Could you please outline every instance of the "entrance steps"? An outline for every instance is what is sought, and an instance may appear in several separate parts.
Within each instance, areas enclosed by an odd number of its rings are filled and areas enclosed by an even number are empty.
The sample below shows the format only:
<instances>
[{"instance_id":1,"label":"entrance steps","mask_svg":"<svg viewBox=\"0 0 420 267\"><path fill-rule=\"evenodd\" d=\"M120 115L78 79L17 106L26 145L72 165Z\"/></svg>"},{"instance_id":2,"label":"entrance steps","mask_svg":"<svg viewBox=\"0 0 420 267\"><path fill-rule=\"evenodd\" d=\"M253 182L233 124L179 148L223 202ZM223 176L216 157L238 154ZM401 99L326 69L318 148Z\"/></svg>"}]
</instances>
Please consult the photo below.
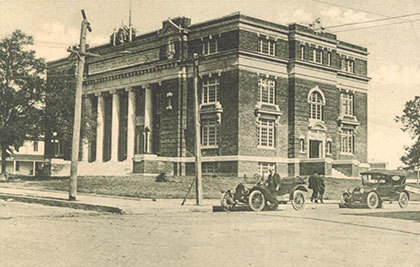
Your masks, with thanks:
<instances>
[{"instance_id":1,"label":"entrance steps","mask_svg":"<svg viewBox=\"0 0 420 267\"><path fill-rule=\"evenodd\" d=\"M359 177L348 176L337 170L333 168L332 169L331 178L342 179L359 179Z\"/></svg>"}]
</instances>

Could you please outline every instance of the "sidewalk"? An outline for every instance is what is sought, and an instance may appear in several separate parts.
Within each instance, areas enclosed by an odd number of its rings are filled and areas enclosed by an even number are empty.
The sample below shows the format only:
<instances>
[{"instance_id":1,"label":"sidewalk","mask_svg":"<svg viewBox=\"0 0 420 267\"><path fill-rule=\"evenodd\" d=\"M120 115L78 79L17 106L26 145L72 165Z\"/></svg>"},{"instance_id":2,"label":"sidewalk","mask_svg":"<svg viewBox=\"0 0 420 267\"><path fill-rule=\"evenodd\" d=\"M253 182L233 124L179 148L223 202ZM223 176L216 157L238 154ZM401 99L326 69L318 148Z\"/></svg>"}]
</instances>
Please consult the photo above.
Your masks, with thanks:
<instances>
[{"instance_id":1,"label":"sidewalk","mask_svg":"<svg viewBox=\"0 0 420 267\"><path fill-rule=\"evenodd\" d=\"M212 211L212 206L221 203L216 199L204 199L202 206L195 206L195 199L187 199L183 206L181 207L182 199L159 199L155 200L102 195L88 194L78 193L76 201L69 201L67 192L47 190L40 190L24 188L7 187L7 185L0 184L0 199L11 201L42 204L44 205L64 207L102 212L108 212L120 214L135 214L163 212L208 212Z\"/></svg>"},{"instance_id":2,"label":"sidewalk","mask_svg":"<svg viewBox=\"0 0 420 267\"><path fill-rule=\"evenodd\" d=\"M213 206L220 206L220 200L216 199L204 199L201 206L195 205L195 199L187 199L183 206L181 206L183 199L157 199L135 198L115 196L78 193L76 201L68 201L68 192L49 190L42 190L31 188L27 188L11 186L5 183L0 183L0 199L10 201L14 201L30 203L34 203L52 206L64 207L102 212L107 212L119 214L134 214L157 213L161 212L168 213L174 212L178 213L183 212L213 212ZM338 204L338 200L325 200L325 205L312 203L307 199L305 205L307 209L329 208ZM290 203L279 205L279 209L284 209L292 208Z\"/></svg>"}]
</instances>

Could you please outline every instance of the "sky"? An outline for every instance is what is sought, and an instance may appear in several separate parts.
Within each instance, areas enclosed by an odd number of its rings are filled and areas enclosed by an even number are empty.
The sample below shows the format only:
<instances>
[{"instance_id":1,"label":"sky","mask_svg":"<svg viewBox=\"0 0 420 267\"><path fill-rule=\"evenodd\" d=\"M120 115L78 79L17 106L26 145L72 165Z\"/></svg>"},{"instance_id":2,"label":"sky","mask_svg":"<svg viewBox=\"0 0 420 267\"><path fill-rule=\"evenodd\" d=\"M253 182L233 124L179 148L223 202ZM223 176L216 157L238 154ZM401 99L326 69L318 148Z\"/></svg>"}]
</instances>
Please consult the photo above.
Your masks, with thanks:
<instances>
[{"instance_id":1,"label":"sky","mask_svg":"<svg viewBox=\"0 0 420 267\"><path fill-rule=\"evenodd\" d=\"M389 168L395 168L403 164L398 160L404 152L404 146L411 145L413 141L408 134L401 131L401 125L394 121L395 116L401 115L405 103L416 96L420 95L420 1L414 0L350 0L344 1L332 0L199 0L131 0L132 22L138 33L142 34L160 29L163 21L170 17L184 16L192 19L193 24L238 12L276 23L285 24L294 22L307 24L319 17L324 27L381 19L403 15L419 14L398 19L392 19L344 27L331 28L330 31L337 34L339 40L347 41L368 48L368 76L372 78L369 85L368 106L368 161L389 161ZM93 31L86 37L91 46L108 43L112 30L128 23L130 0L0 0L0 39L19 29L35 38L34 48L38 56L50 61L67 56L66 48L79 42L81 15L80 10L84 8Z\"/></svg>"}]
</instances>

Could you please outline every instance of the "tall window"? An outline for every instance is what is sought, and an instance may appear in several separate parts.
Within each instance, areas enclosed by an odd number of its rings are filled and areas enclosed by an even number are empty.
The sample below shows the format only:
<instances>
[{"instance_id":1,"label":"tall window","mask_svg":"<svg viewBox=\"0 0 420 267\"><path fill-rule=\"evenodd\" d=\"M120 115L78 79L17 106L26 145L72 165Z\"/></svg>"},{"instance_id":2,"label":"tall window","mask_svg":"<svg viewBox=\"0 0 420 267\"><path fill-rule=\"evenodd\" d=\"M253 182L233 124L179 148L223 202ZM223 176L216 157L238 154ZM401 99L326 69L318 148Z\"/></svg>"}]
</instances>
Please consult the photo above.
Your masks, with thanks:
<instances>
[{"instance_id":1,"label":"tall window","mask_svg":"<svg viewBox=\"0 0 420 267\"><path fill-rule=\"evenodd\" d=\"M327 141L326 146L326 153L327 155L331 155L332 153L332 143L331 141Z\"/></svg>"},{"instance_id":2,"label":"tall window","mask_svg":"<svg viewBox=\"0 0 420 267\"><path fill-rule=\"evenodd\" d=\"M322 49L316 49L315 51L316 55L315 53L316 59L315 57L315 62L320 63L322 63L323 59L323 54L321 53L323 53Z\"/></svg>"},{"instance_id":3,"label":"tall window","mask_svg":"<svg viewBox=\"0 0 420 267\"><path fill-rule=\"evenodd\" d=\"M33 141L33 150L34 152L38 152L38 141Z\"/></svg>"},{"instance_id":4,"label":"tall window","mask_svg":"<svg viewBox=\"0 0 420 267\"><path fill-rule=\"evenodd\" d=\"M215 119L204 119L201 121L202 133L202 146L217 146L218 144L218 135L217 120Z\"/></svg>"},{"instance_id":5,"label":"tall window","mask_svg":"<svg viewBox=\"0 0 420 267\"><path fill-rule=\"evenodd\" d=\"M262 175L266 176L268 174L270 169L276 171L275 167L276 167L275 163L265 162L258 162L258 171L260 175Z\"/></svg>"},{"instance_id":6,"label":"tall window","mask_svg":"<svg viewBox=\"0 0 420 267\"><path fill-rule=\"evenodd\" d=\"M322 120L323 118L323 110L322 112L323 106L323 102L322 97L320 93L315 91L310 96L309 102L310 106L310 118L313 119L318 120Z\"/></svg>"},{"instance_id":7,"label":"tall window","mask_svg":"<svg viewBox=\"0 0 420 267\"><path fill-rule=\"evenodd\" d=\"M206 55L214 54L214 53L218 52L218 42L216 38L211 38L213 39L207 38L203 41L203 54Z\"/></svg>"},{"instance_id":8,"label":"tall window","mask_svg":"<svg viewBox=\"0 0 420 267\"><path fill-rule=\"evenodd\" d=\"M341 96L341 109L342 115L346 115L353 116L353 94L346 93L342 93Z\"/></svg>"},{"instance_id":9,"label":"tall window","mask_svg":"<svg viewBox=\"0 0 420 267\"><path fill-rule=\"evenodd\" d=\"M264 103L275 104L275 80L271 79L264 78L260 78L259 81L258 85L259 87L259 101Z\"/></svg>"},{"instance_id":10,"label":"tall window","mask_svg":"<svg viewBox=\"0 0 420 267\"><path fill-rule=\"evenodd\" d=\"M219 82L219 78L217 75L212 77L204 76L203 79L202 102L204 104L213 103L218 101L218 94Z\"/></svg>"},{"instance_id":11,"label":"tall window","mask_svg":"<svg viewBox=\"0 0 420 267\"><path fill-rule=\"evenodd\" d=\"M300 51L301 55L300 53L300 59L304 60L305 58L305 45L301 45L300 47Z\"/></svg>"},{"instance_id":12,"label":"tall window","mask_svg":"<svg viewBox=\"0 0 420 267\"><path fill-rule=\"evenodd\" d=\"M331 66L331 52L327 52L327 65L330 66Z\"/></svg>"},{"instance_id":13,"label":"tall window","mask_svg":"<svg viewBox=\"0 0 420 267\"><path fill-rule=\"evenodd\" d=\"M258 131L258 146L261 147L273 148L275 147L274 138L274 132L275 128L274 124L274 120L264 119L259 119L257 131Z\"/></svg>"},{"instance_id":14,"label":"tall window","mask_svg":"<svg viewBox=\"0 0 420 267\"><path fill-rule=\"evenodd\" d=\"M263 39L259 39L258 52L274 56L275 54L275 41L273 40Z\"/></svg>"},{"instance_id":15,"label":"tall window","mask_svg":"<svg viewBox=\"0 0 420 267\"><path fill-rule=\"evenodd\" d=\"M354 135L354 131L351 129L343 129L341 133L340 140L340 152L347 154L353 154L354 152L354 139L355 141Z\"/></svg>"}]
</instances>

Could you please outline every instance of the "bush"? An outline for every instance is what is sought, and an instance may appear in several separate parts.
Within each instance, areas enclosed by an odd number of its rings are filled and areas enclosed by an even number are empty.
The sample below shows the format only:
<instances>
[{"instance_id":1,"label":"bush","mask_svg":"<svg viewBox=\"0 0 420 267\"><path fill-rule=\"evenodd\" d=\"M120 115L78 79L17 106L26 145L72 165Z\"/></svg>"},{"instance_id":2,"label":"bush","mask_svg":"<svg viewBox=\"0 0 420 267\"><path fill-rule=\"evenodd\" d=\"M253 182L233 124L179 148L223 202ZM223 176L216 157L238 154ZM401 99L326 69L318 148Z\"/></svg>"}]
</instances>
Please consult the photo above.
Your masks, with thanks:
<instances>
[{"instance_id":1,"label":"bush","mask_svg":"<svg viewBox=\"0 0 420 267\"><path fill-rule=\"evenodd\" d=\"M161 173L161 174L157 176L155 182L169 182L169 180L166 174L167 173Z\"/></svg>"}]
</instances>

